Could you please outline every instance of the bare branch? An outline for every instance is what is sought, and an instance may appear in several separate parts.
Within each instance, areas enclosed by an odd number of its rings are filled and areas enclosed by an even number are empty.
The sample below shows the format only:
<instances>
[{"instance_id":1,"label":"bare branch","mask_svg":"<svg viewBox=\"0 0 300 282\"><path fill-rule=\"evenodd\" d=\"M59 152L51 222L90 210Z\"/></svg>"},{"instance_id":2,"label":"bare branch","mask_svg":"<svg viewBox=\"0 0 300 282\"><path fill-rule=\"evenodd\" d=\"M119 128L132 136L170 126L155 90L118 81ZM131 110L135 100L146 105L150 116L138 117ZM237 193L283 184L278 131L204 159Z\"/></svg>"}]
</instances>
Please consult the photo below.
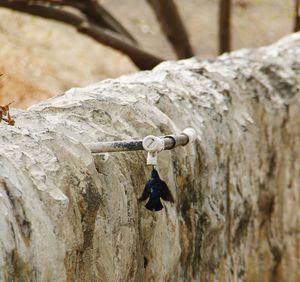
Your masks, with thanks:
<instances>
[{"instance_id":1,"label":"bare branch","mask_svg":"<svg viewBox=\"0 0 300 282\"><path fill-rule=\"evenodd\" d=\"M130 58L140 69L145 70L151 69L164 60L157 57L147 52L125 40L120 38L117 34L107 29L101 28L91 23L85 23L79 27L78 26L78 31L87 35L102 43L120 51L124 53L130 57Z\"/></svg>"},{"instance_id":2,"label":"bare branch","mask_svg":"<svg viewBox=\"0 0 300 282\"><path fill-rule=\"evenodd\" d=\"M163 60L145 51L134 45L127 39L125 37L105 28L88 21L89 19L62 9L55 8L51 6L46 6L38 4L29 4L24 1L1 0L0 6L23 12L37 16L55 20L74 26L79 32L89 36L101 43L124 53L133 61L136 66L143 70L151 69Z\"/></svg>"},{"instance_id":3,"label":"bare branch","mask_svg":"<svg viewBox=\"0 0 300 282\"><path fill-rule=\"evenodd\" d=\"M231 49L231 0L220 0L219 9L219 53L221 54L225 52L229 52Z\"/></svg>"},{"instance_id":4,"label":"bare branch","mask_svg":"<svg viewBox=\"0 0 300 282\"><path fill-rule=\"evenodd\" d=\"M131 34L126 30L124 26L120 23L104 8L99 4L97 0L87 0L83 1L79 0L30 0L32 1L24 0L15 0L14 2L21 3L25 3L28 5L36 4L35 5L42 5L48 4L53 7L58 6L67 6L72 7L77 9L84 14L85 14L88 19L96 24L109 29L126 37L131 41L136 44L138 43Z\"/></svg>"},{"instance_id":5,"label":"bare branch","mask_svg":"<svg viewBox=\"0 0 300 282\"><path fill-rule=\"evenodd\" d=\"M193 51L189 41L189 38L186 30L176 6L173 0L147 0L156 15L157 19L160 23L162 30L168 39L172 46L178 58L185 58L193 56Z\"/></svg>"},{"instance_id":6,"label":"bare branch","mask_svg":"<svg viewBox=\"0 0 300 282\"><path fill-rule=\"evenodd\" d=\"M300 31L300 0L295 0L295 13L294 32L296 32Z\"/></svg>"},{"instance_id":7,"label":"bare branch","mask_svg":"<svg viewBox=\"0 0 300 282\"><path fill-rule=\"evenodd\" d=\"M0 7L3 7L22 12L41 17L58 21L75 26L77 26L81 25L84 20L84 18L66 11L47 6L43 6L38 4L27 4L26 1L18 1L2 0L0 3Z\"/></svg>"},{"instance_id":8,"label":"bare branch","mask_svg":"<svg viewBox=\"0 0 300 282\"><path fill-rule=\"evenodd\" d=\"M122 34L136 44L137 42L134 38L125 28L121 23L116 20L115 19L110 13L99 4L97 0L86 0L85 6L81 11L88 16L89 19L94 21L94 23L112 30L118 33Z\"/></svg>"}]
</instances>

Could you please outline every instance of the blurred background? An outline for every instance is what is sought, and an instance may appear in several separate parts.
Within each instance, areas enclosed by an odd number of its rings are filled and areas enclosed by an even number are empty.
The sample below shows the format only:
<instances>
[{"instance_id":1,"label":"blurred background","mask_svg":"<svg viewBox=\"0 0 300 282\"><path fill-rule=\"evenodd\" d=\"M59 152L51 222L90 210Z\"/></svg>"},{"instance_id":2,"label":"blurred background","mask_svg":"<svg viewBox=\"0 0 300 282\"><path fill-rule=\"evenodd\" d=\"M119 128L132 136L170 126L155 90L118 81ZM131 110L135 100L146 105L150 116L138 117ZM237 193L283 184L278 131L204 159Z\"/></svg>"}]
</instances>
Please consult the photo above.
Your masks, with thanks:
<instances>
[{"instance_id":1,"label":"blurred background","mask_svg":"<svg viewBox=\"0 0 300 282\"><path fill-rule=\"evenodd\" d=\"M79 87L108 78L112 78L137 71L142 68L137 67L127 55L77 31L74 26L27 13L22 13L10 8L0 7L0 73L4 75L0 76L0 106L15 100L12 106L25 108L37 102L62 93L72 87ZM251 48L270 44L295 30L295 0L231 0L231 42L230 51L242 48ZM164 60L173 60L177 58L174 51L163 32L155 11L146 0L103 0L98 3L134 37L139 48ZM220 0L175 0L176 7L186 31L194 55L200 58L209 58L217 56L224 51L220 51ZM77 15L78 11L70 7L63 7L66 11Z\"/></svg>"}]
</instances>

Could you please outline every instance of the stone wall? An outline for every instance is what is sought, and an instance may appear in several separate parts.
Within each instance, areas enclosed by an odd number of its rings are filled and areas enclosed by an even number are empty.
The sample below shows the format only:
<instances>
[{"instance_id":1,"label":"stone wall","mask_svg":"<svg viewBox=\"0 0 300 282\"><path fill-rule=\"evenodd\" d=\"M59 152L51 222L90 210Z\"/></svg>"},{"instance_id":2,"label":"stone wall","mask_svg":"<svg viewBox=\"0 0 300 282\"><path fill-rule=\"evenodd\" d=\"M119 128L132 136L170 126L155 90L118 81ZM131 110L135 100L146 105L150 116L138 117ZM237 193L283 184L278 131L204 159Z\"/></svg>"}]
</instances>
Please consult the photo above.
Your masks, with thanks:
<instances>
[{"instance_id":1,"label":"stone wall","mask_svg":"<svg viewBox=\"0 0 300 282\"><path fill-rule=\"evenodd\" d=\"M153 70L105 81L83 88L75 88L62 95L33 106L28 111L16 110L12 111L17 126L0 125L0 281L239 281L300 281L300 71L300 34L294 34L269 47L252 50L242 50L211 60L190 59L176 62L165 62ZM175 204L164 203L165 209L156 213L149 212L137 199L150 175L150 168L146 166L146 152L111 153L106 163L97 155L92 155L84 144L88 142L140 138L150 134L158 135L176 133L189 126L196 129L198 136L196 143L159 153L159 173L168 184L175 199Z\"/></svg>"}]
</instances>

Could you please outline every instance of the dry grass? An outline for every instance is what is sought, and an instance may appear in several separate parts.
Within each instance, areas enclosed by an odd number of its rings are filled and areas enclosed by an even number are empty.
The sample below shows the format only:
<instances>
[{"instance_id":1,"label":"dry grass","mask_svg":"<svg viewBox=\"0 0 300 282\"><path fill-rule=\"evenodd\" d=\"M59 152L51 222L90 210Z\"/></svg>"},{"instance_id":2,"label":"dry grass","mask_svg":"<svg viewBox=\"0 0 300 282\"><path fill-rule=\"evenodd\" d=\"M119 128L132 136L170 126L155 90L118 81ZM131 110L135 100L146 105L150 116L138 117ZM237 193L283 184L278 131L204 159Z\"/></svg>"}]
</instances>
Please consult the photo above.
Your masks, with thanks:
<instances>
[{"instance_id":1,"label":"dry grass","mask_svg":"<svg viewBox=\"0 0 300 282\"><path fill-rule=\"evenodd\" d=\"M79 34L70 27L54 22L30 16L20 14L4 9L0 9L0 73L5 73L0 79L0 105L15 100L14 107L26 107L37 101L59 94L71 87L81 86L110 77L116 77L120 75L136 71L135 67L125 56L90 39ZM292 13L293 6L291 0L234 0L233 27L233 48L255 47L272 43L281 37L291 32L293 24ZM174 55L163 36L150 8L146 5L146 1L136 0L103 0L102 2L133 33L143 47L153 53L169 59L174 59ZM217 55L217 0L190 0L184 1L176 0L187 27L195 53L201 57L212 57Z\"/></svg>"}]
</instances>

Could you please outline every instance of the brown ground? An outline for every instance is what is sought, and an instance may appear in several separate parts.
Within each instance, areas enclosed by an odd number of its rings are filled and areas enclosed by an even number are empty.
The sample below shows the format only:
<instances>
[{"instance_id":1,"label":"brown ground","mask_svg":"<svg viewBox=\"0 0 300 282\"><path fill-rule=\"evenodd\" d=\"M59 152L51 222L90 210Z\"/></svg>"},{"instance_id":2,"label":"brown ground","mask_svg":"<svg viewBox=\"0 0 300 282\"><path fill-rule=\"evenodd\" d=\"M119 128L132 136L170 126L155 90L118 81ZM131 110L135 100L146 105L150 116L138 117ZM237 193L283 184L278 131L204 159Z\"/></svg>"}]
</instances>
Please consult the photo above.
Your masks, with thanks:
<instances>
[{"instance_id":1,"label":"brown ground","mask_svg":"<svg viewBox=\"0 0 300 282\"><path fill-rule=\"evenodd\" d=\"M0 73L4 74L0 79L0 105L15 100L14 107L27 107L37 101L59 94L72 87L82 86L109 77L115 77L138 70L127 57L86 37L79 34L72 28L62 24L10 11L6 9L0 9ZM248 47L255 47L269 44L291 32L293 25L293 1L283 0L234 0L233 31L233 49ZM102 2L134 35L143 47L153 53L169 59L174 59L173 52L163 36L152 12L147 5L145 0L103 0ZM201 57L211 57L217 55L217 0L176 0L188 30L195 53Z\"/></svg>"}]
</instances>

